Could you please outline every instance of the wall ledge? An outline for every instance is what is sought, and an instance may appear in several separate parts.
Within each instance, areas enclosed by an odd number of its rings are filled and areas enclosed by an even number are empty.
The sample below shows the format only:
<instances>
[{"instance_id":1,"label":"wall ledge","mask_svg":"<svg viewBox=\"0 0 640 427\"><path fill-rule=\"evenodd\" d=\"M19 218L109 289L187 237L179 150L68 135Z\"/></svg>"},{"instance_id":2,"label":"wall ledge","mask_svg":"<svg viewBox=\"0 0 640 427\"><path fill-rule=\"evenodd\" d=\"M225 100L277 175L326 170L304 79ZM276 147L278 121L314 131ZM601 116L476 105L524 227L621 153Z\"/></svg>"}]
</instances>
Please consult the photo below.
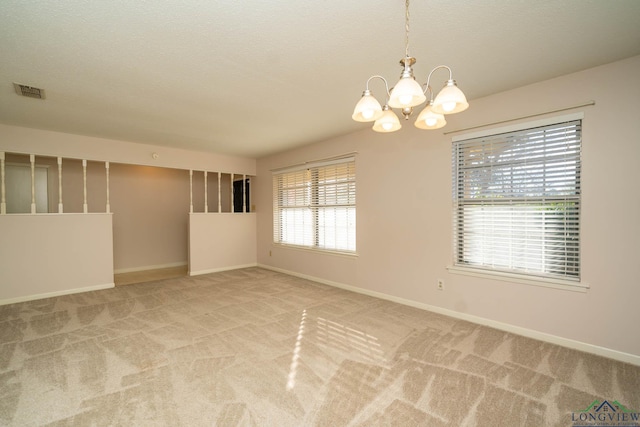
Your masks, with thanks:
<instances>
[{"instance_id":1,"label":"wall ledge","mask_svg":"<svg viewBox=\"0 0 640 427\"><path fill-rule=\"evenodd\" d=\"M592 354L635 365L640 367L640 356L582 342L537 331L473 315L458 312L383 293L320 278L259 263L258 267L313 281L331 286L366 295L429 311L478 324L522 336L546 342L575 350Z\"/></svg>"}]
</instances>

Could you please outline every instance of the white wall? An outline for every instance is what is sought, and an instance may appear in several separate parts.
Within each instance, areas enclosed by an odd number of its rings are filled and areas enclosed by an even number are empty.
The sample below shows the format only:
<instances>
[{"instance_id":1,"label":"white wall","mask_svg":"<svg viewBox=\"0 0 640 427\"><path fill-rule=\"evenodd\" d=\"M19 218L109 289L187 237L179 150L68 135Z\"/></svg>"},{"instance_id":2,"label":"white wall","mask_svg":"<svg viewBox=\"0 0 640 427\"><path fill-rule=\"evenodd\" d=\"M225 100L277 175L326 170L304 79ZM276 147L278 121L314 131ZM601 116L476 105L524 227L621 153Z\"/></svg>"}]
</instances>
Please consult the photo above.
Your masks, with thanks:
<instances>
[{"instance_id":1,"label":"white wall","mask_svg":"<svg viewBox=\"0 0 640 427\"><path fill-rule=\"evenodd\" d=\"M189 275L195 275L256 265L256 215L252 213L191 213L189 217Z\"/></svg>"},{"instance_id":2,"label":"white wall","mask_svg":"<svg viewBox=\"0 0 640 427\"><path fill-rule=\"evenodd\" d=\"M204 211L204 170L210 171L208 192L210 212L217 210L217 171L222 173L222 211L230 211L231 174L255 175L255 160L251 159L148 145L4 125L0 124L0 152L7 152L7 161L29 162L28 154L36 154L36 164L49 166L49 212L58 212L58 172L56 156L63 157L63 194L64 212L82 212L83 186L81 159L89 160L87 170L87 191L89 212L105 212L106 198L105 161L110 161L110 201L114 231L114 268L116 273L188 263L189 169L193 169L193 199L195 212Z\"/></svg>"},{"instance_id":3,"label":"white wall","mask_svg":"<svg viewBox=\"0 0 640 427\"><path fill-rule=\"evenodd\" d=\"M54 214L32 215L0 215L0 304L47 297L83 291L113 287L112 214Z\"/></svg>"},{"instance_id":4,"label":"white wall","mask_svg":"<svg viewBox=\"0 0 640 427\"><path fill-rule=\"evenodd\" d=\"M640 263L637 259L640 236L640 196L635 186L640 180L640 136L640 60L640 56L487 97L470 101L470 110L447 118L448 126L438 131L421 131L414 128L412 121L402 123L404 128L393 134L380 135L369 129L258 160L258 175L254 195L258 208L258 263L358 288L366 292L377 292L468 318L486 319L487 323L559 338L566 344L573 340L597 351L602 347L609 356L620 351L622 359L640 360L640 341L637 330L640 320ZM591 286L586 294L489 279L450 274L446 268L452 261L451 136L443 132L550 111L583 103L593 99L597 105L573 110L583 112L582 237L582 281ZM341 257L279 247L272 244L271 169L344 153L357 150L357 213L358 257ZM436 278L445 279L446 290L436 291Z\"/></svg>"},{"instance_id":5,"label":"white wall","mask_svg":"<svg viewBox=\"0 0 640 427\"><path fill-rule=\"evenodd\" d=\"M168 168L110 163L110 212L113 212L114 269L116 273L121 272L187 264L187 242L189 199L189 171ZM83 213L83 178L82 161L74 159L63 159L62 166L63 198L63 209L65 213ZM106 209L106 176L104 163L93 161L87 164L87 183L88 213L104 213ZM29 155L6 154L7 162L24 163L25 172L17 186L10 187L11 182L7 173L7 201L16 196L22 196L25 200L18 211L12 212L11 203L7 204L7 213L30 213L31 193ZM36 156L36 179L38 170L45 168L45 184L48 177L48 192L45 185L44 190L48 195L48 212L58 213L58 161L53 157ZM193 195L195 200L204 199L203 189ZM38 207L38 213L47 212L46 208ZM38 190L38 182L36 182L36 202Z\"/></svg>"},{"instance_id":6,"label":"white wall","mask_svg":"<svg viewBox=\"0 0 640 427\"><path fill-rule=\"evenodd\" d=\"M255 160L247 158L228 156L207 152L200 152L101 138L55 132L0 124L0 151L17 153L34 154L120 163L163 167L183 169L204 170L228 173L255 175ZM158 155L157 159L153 158L154 153Z\"/></svg>"},{"instance_id":7,"label":"white wall","mask_svg":"<svg viewBox=\"0 0 640 427\"><path fill-rule=\"evenodd\" d=\"M110 169L110 203L114 218L113 222L114 246L114 269L116 273L137 270L157 268L174 265L187 265L188 251L189 171L175 169L117 164L111 164Z\"/></svg>"}]
</instances>

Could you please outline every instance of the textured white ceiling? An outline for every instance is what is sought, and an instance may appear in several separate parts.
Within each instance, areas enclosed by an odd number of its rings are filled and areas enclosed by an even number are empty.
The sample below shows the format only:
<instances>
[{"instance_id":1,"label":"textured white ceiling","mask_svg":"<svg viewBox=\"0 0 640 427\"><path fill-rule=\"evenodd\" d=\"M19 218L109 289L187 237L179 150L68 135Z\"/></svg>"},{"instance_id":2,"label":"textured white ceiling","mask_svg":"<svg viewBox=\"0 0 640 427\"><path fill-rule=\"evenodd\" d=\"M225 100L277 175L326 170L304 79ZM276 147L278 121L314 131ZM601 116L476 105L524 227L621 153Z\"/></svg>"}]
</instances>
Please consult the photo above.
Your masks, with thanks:
<instances>
[{"instance_id":1,"label":"textured white ceiling","mask_svg":"<svg viewBox=\"0 0 640 427\"><path fill-rule=\"evenodd\" d=\"M401 70L397 60L404 56L404 0L341 0L305 1L281 0L179 0L153 1L129 0L91 1L79 0L1 0L0 5L0 123L251 157L258 157L368 127L350 120L351 114L369 76L380 73L394 84ZM411 7L410 53L419 60L414 68L417 79L423 83L431 67L447 64L474 107L472 99L640 54L640 0L413 0ZM46 89L47 99L40 101L15 95L13 81Z\"/></svg>"}]
</instances>

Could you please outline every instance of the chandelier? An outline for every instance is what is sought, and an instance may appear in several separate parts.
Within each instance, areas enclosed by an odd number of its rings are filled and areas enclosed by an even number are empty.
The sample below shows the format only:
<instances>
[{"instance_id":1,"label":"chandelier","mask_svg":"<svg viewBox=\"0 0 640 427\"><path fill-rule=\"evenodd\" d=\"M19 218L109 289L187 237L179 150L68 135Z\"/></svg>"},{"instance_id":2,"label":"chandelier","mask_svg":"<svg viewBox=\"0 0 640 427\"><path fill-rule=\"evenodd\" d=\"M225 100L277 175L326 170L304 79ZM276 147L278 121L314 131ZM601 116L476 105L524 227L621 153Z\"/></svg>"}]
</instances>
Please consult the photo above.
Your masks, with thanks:
<instances>
[{"instance_id":1,"label":"chandelier","mask_svg":"<svg viewBox=\"0 0 640 427\"><path fill-rule=\"evenodd\" d=\"M374 122L373 130L379 132L394 132L402 127L398 118L391 108L399 108L406 121L413 112L413 108L425 102L429 94L429 100L426 106L419 114L414 124L418 129L437 129L446 125L445 114L452 114L466 110L469 105L463 92L457 87L456 82L453 78L451 69L445 65L438 66L431 70L426 83L422 86L415 80L412 67L417 60L409 55L409 0L405 0L405 57L399 61L403 68L400 79L390 91L386 78L378 75L374 75L368 79L362 97L356 105L352 116L353 120L360 122ZM440 69L445 69L449 71L449 78L434 100L430 81L433 73ZM369 83L376 78L384 82L387 95L385 105L381 106L369 89Z\"/></svg>"}]
</instances>

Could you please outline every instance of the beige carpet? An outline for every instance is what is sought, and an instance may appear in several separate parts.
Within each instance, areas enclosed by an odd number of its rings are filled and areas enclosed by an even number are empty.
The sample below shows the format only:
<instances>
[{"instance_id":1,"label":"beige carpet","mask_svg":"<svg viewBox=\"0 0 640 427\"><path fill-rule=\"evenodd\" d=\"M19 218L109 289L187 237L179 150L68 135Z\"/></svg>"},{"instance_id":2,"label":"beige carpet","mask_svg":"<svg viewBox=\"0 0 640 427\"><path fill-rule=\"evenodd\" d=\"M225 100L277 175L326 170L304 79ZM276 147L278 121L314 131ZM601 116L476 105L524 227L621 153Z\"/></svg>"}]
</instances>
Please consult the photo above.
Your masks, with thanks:
<instances>
[{"instance_id":1,"label":"beige carpet","mask_svg":"<svg viewBox=\"0 0 640 427\"><path fill-rule=\"evenodd\" d=\"M10 305L0 306L0 426L107 426L572 426L574 418L594 402L614 402L614 412L640 411L640 368L424 311L257 268L167 280Z\"/></svg>"}]
</instances>

